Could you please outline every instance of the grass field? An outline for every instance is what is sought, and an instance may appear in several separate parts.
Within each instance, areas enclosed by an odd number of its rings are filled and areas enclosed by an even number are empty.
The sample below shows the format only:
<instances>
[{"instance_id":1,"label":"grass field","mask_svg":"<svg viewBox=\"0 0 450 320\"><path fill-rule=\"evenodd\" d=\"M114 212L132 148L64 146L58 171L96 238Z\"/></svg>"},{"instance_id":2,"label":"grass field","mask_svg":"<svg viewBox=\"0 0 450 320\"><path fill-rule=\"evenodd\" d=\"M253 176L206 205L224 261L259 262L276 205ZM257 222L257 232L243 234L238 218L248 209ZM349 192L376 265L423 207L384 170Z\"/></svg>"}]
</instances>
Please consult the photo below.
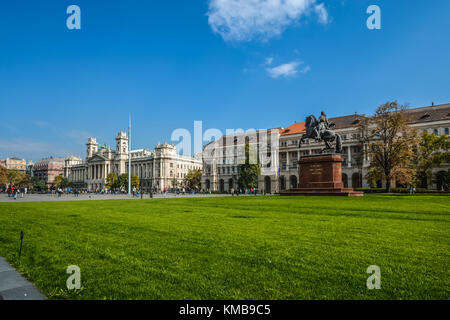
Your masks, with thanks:
<instances>
[{"instance_id":1,"label":"grass field","mask_svg":"<svg viewBox=\"0 0 450 320\"><path fill-rule=\"evenodd\" d=\"M355 198L325 197L280 197L276 196L93 201L28 203L0 203L0 254L15 266L51 299L366 299L450 299L450 196L421 196L367 195ZM77 264L81 269L82 290L70 291L66 289L66 267ZM381 290L369 290L366 286L368 265L378 265L381 270ZM17 258L20 230L25 230L23 253L20 263Z\"/></svg>"}]
</instances>

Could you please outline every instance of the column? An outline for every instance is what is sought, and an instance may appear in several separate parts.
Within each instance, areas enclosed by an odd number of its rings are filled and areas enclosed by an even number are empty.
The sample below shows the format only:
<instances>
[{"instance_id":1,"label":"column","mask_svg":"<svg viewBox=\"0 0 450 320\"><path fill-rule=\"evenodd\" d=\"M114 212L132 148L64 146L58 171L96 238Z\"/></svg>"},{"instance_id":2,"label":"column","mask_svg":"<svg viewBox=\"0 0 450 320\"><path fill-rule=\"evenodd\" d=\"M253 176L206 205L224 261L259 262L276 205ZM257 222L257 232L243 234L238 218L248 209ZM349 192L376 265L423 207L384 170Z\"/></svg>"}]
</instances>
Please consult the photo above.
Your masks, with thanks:
<instances>
[{"instance_id":1,"label":"column","mask_svg":"<svg viewBox=\"0 0 450 320\"><path fill-rule=\"evenodd\" d=\"M351 168L351 148L352 147L348 146L347 155L348 160L347 161L348 168Z\"/></svg>"},{"instance_id":2,"label":"column","mask_svg":"<svg viewBox=\"0 0 450 320\"><path fill-rule=\"evenodd\" d=\"M285 168L289 170L290 169L289 164L289 151L287 151L286 154L286 165L288 166Z\"/></svg>"}]
</instances>

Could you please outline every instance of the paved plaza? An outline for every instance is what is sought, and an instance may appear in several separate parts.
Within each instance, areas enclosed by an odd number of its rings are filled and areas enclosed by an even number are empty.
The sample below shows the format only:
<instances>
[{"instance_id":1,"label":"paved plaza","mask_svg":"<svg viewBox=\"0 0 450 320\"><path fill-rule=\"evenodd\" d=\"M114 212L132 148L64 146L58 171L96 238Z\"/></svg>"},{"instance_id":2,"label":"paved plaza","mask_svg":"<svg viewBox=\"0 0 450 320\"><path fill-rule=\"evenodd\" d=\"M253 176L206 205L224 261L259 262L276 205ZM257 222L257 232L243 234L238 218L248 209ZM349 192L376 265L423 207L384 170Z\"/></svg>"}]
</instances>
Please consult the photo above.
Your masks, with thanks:
<instances>
[{"instance_id":1,"label":"paved plaza","mask_svg":"<svg viewBox=\"0 0 450 320\"><path fill-rule=\"evenodd\" d=\"M136 197L125 194L81 194L77 197L71 194L66 194L59 196L55 194L27 194L22 197L18 195L16 200L12 197L8 197L7 193L0 193L0 202L33 202L56 201L71 201L94 200L111 200L130 199L134 199L138 200L142 198L134 196ZM167 193L166 197L164 194L159 193L157 194L153 194L153 199L162 198L186 198L209 197L231 197L230 194L182 194ZM143 199L150 199L150 194L147 193L143 195ZM253 195L239 195L239 197L244 196L255 196Z\"/></svg>"}]
</instances>

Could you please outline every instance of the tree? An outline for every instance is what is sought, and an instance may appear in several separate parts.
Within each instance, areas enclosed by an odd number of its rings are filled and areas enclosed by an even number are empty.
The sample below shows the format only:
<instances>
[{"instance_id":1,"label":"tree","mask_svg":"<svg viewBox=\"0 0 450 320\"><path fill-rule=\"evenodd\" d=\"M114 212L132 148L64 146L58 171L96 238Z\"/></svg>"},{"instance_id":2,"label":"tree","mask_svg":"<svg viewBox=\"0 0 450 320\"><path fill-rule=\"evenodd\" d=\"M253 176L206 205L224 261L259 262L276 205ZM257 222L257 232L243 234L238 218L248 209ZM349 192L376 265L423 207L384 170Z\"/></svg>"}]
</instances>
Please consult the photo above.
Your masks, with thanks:
<instances>
[{"instance_id":1,"label":"tree","mask_svg":"<svg viewBox=\"0 0 450 320\"><path fill-rule=\"evenodd\" d=\"M187 184L188 188L197 190L199 189L201 184L202 170L200 169L191 169L186 175L185 180Z\"/></svg>"},{"instance_id":2,"label":"tree","mask_svg":"<svg viewBox=\"0 0 450 320\"><path fill-rule=\"evenodd\" d=\"M32 177L32 185L34 189L40 191L47 190L47 186L45 182L46 181L38 180L40 179L36 177Z\"/></svg>"},{"instance_id":3,"label":"tree","mask_svg":"<svg viewBox=\"0 0 450 320\"><path fill-rule=\"evenodd\" d=\"M119 181L118 177L116 173L109 173L106 179L106 186L110 189L114 189L119 187Z\"/></svg>"},{"instance_id":4,"label":"tree","mask_svg":"<svg viewBox=\"0 0 450 320\"><path fill-rule=\"evenodd\" d=\"M136 175L132 174L131 175L131 186L134 187L139 188L140 184L140 180L139 179Z\"/></svg>"},{"instance_id":5,"label":"tree","mask_svg":"<svg viewBox=\"0 0 450 320\"><path fill-rule=\"evenodd\" d=\"M67 188L69 186L69 182L68 179L60 175L60 176L55 177L54 182L53 180L53 185L54 187Z\"/></svg>"},{"instance_id":6,"label":"tree","mask_svg":"<svg viewBox=\"0 0 450 320\"><path fill-rule=\"evenodd\" d=\"M128 185L128 174L120 174L122 175L118 176L118 180L117 183L119 188L122 188L127 189Z\"/></svg>"},{"instance_id":7,"label":"tree","mask_svg":"<svg viewBox=\"0 0 450 320\"><path fill-rule=\"evenodd\" d=\"M3 166L0 165L0 186L5 186L8 182L8 174L7 169Z\"/></svg>"},{"instance_id":8,"label":"tree","mask_svg":"<svg viewBox=\"0 0 450 320\"><path fill-rule=\"evenodd\" d=\"M33 183L30 175L26 174L22 177L24 178L19 182L19 186L22 187L31 188L33 185Z\"/></svg>"},{"instance_id":9,"label":"tree","mask_svg":"<svg viewBox=\"0 0 450 320\"><path fill-rule=\"evenodd\" d=\"M447 172L445 171L440 171L437 173L436 174L434 179L433 182L437 184L438 190L443 190L447 192L449 191L450 187L450 168Z\"/></svg>"},{"instance_id":10,"label":"tree","mask_svg":"<svg viewBox=\"0 0 450 320\"><path fill-rule=\"evenodd\" d=\"M363 142L367 144L367 151L370 161L370 169L374 176L379 176L383 178L386 184L386 192L390 192L391 188L391 180L396 179L397 182L404 184L413 182L414 178L414 171L410 165L410 160L414 154L414 147L418 142L416 130L409 126L405 111L407 107L398 105L397 102L388 102L378 107L373 117L364 117L360 123L360 131Z\"/></svg>"},{"instance_id":11,"label":"tree","mask_svg":"<svg viewBox=\"0 0 450 320\"><path fill-rule=\"evenodd\" d=\"M416 170L416 176L417 184L421 187L426 188L429 180L433 177L431 173L433 167L439 167L446 163L450 163L450 137L446 135L437 136L436 134L424 131L421 136L421 139L415 151L414 163Z\"/></svg>"},{"instance_id":12,"label":"tree","mask_svg":"<svg viewBox=\"0 0 450 320\"><path fill-rule=\"evenodd\" d=\"M128 174L124 173L125 174L121 174L118 178L118 186L124 189L127 189L128 187ZM131 186L134 187L138 188L140 184L139 178L136 175L132 174L131 175Z\"/></svg>"},{"instance_id":13,"label":"tree","mask_svg":"<svg viewBox=\"0 0 450 320\"><path fill-rule=\"evenodd\" d=\"M254 148L250 148L250 145L247 143L245 146L245 162L239 165L239 175L238 184L240 188L245 189L252 188L256 188L258 184L258 176L260 175L261 169L259 163L259 159L255 156L255 152ZM256 163L251 163L254 161L250 161L250 159L257 159Z\"/></svg>"},{"instance_id":14,"label":"tree","mask_svg":"<svg viewBox=\"0 0 450 320\"><path fill-rule=\"evenodd\" d=\"M24 177L25 175L24 173L17 170L7 170L7 175L8 183L12 186L18 186Z\"/></svg>"}]
</instances>

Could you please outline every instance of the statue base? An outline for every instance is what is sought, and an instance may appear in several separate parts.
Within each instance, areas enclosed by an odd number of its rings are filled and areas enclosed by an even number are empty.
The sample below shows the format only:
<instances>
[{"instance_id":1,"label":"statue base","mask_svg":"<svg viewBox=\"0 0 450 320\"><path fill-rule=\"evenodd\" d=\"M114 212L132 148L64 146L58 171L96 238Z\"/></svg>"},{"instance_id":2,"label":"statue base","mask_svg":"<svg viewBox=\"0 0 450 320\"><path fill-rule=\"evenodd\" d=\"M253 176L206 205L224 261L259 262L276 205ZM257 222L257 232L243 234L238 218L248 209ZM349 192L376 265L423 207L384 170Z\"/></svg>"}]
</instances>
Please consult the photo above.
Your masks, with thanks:
<instances>
[{"instance_id":1,"label":"statue base","mask_svg":"<svg viewBox=\"0 0 450 320\"><path fill-rule=\"evenodd\" d=\"M317 154L319 155L304 156L298 161L299 167L299 181L298 188L280 192L280 195L287 196L303 195L322 196L363 196L365 193L355 191L351 188L344 188L342 180L342 162L345 160L338 154Z\"/></svg>"}]
</instances>

